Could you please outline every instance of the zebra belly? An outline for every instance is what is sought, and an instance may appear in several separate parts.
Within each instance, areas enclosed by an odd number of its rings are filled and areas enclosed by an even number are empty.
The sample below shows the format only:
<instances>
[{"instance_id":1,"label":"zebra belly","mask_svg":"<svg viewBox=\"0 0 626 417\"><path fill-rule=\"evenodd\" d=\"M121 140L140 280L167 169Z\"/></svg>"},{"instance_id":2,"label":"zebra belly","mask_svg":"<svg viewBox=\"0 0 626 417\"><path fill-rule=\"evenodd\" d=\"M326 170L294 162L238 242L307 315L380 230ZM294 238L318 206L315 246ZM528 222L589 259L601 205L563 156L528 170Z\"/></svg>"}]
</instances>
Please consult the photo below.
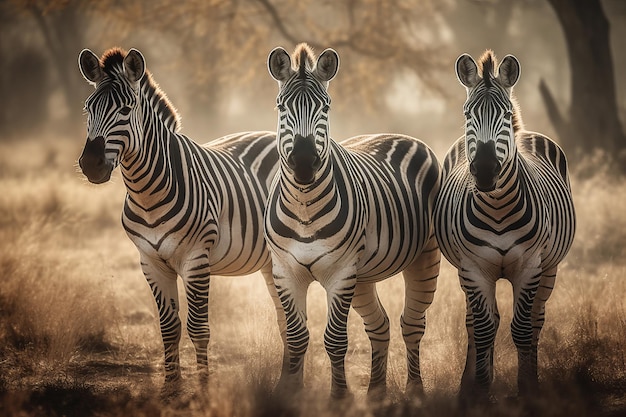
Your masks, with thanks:
<instances>
[{"instance_id":1,"label":"zebra belly","mask_svg":"<svg viewBox=\"0 0 626 417\"><path fill-rule=\"evenodd\" d=\"M188 258L197 257L202 250L201 246L197 248L180 241L176 235L162 236L155 232L138 235L127 231L128 236L137 248L144 260L152 259L156 263L164 263L175 271L180 275Z\"/></svg>"},{"instance_id":2,"label":"zebra belly","mask_svg":"<svg viewBox=\"0 0 626 417\"><path fill-rule=\"evenodd\" d=\"M320 239L311 242L285 241L280 248L271 248L272 256L279 260L274 262L274 274L287 277L293 276L297 277L306 276L310 279L318 281L322 284L331 282L336 278L338 273L352 275L356 274L356 265L358 258L358 251L356 247L335 250L332 240ZM347 269L353 271L348 273Z\"/></svg>"},{"instance_id":3,"label":"zebra belly","mask_svg":"<svg viewBox=\"0 0 626 417\"><path fill-rule=\"evenodd\" d=\"M492 280L503 278L513 281L528 274L528 270L534 270L540 266L547 233L541 227L537 227L537 234L528 233L533 230L534 226L530 225L526 228L506 233L501 235L472 227L472 225L465 225L461 228L453 228L449 231L449 235L440 237L442 254L458 269L465 271L472 271Z\"/></svg>"},{"instance_id":4,"label":"zebra belly","mask_svg":"<svg viewBox=\"0 0 626 417\"><path fill-rule=\"evenodd\" d=\"M174 233L160 232L158 227L151 228L147 227L140 230L127 231L128 236L144 257L165 263L180 275L184 274L190 261L201 256L208 257L210 268L212 275L247 275L255 272L269 262L270 256L261 234L260 241L246 243L247 239L232 239L229 234L216 242L210 239L202 239L198 236L212 236L216 240L220 233L214 228L206 228L198 233L190 234L184 229ZM191 235L192 239L187 238Z\"/></svg>"}]
</instances>

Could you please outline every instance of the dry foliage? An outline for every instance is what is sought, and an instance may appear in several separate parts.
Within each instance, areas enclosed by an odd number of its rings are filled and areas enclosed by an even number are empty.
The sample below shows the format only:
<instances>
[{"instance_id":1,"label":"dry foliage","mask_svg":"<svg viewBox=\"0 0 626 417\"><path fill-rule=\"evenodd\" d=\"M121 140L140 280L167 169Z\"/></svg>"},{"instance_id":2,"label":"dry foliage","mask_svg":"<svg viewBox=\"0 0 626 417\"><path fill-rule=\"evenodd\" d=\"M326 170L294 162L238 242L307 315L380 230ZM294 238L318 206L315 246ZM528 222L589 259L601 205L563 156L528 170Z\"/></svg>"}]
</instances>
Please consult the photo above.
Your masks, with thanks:
<instances>
[{"instance_id":1,"label":"dry foliage","mask_svg":"<svg viewBox=\"0 0 626 417\"><path fill-rule=\"evenodd\" d=\"M351 312L349 323L350 344L346 365L349 383L355 395L354 401L337 404L328 399L330 367L323 345L326 308L322 287L313 284L309 293L309 318L311 341L305 364L305 391L296 402L270 396L278 376L282 350L271 304L261 276L212 279L210 310L212 337L210 348L211 379L205 392L196 385L193 347L185 336L181 352L185 387L180 397L166 401L158 395L163 374L161 344L154 303L139 269L136 250L124 235L119 220L124 191L119 177L101 188L87 184L72 166L79 151L75 143L27 142L0 145L0 281L0 409L5 416L271 416L442 416L523 416L613 416L626 411L626 335L625 275L626 220L617 207L626 206L626 184L604 174L573 182L578 218L578 232L573 250L561 266L556 289L547 306L547 318L540 345L539 359L542 394L532 401L522 402L515 398L516 351L510 338L511 303L510 284L498 283L498 297L502 320L496 344L494 403L465 410L455 402L465 355L464 299L454 270L444 261L434 302L428 313L428 327L421 349L426 397L422 402L404 398L405 356L399 325L403 296L403 280L394 277L380 285L380 296L392 321L388 401L375 405L364 400L369 376L369 344L358 316Z\"/></svg>"}]
</instances>

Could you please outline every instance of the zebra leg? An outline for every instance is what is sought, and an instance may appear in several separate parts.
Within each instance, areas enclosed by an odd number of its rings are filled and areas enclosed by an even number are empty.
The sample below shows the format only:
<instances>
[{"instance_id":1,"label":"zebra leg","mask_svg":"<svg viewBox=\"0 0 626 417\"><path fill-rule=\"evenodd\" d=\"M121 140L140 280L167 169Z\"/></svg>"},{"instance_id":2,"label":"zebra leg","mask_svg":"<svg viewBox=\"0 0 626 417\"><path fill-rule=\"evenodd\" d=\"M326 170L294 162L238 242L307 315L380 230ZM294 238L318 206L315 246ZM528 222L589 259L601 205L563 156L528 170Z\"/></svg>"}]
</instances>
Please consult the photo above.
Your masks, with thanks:
<instances>
[{"instance_id":1,"label":"zebra leg","mask_svg":"<svg viewBox=\"0 0 626 417\"><path fill-rule=\"evenodd\" d=\"M208 317L208 309L210 278L210 270L208 258L208 253L197 258L192 259L183 279L185 284L188 307L187 327L188 333L195 348L197 363L197 367L200 374L200 381L205 385L208 381L208 355L207 351L210 338L210 331Z\"/></svg>"},{"instance_id":2,"label":"zebra leg","mask_svg":"<svg viewBox=\"0 0 626 417\"><path fill-rule=\"evenodd\" d=\"M347 324L349 311L354 294L356 285L356 276L352 275L344 279L334 279L329 283L322 283L325 287L327 294L328 315L324 338L324 344L331 363L332 380L331 381L331 396L334 398L345 398L350 396L345 373L345 356L347 352L348 345Z\"/></svg>"},{"instance_id":3,"label":"zebra leg","mask_svg":"<svg viewBox=\"0 0 626 417\"><path fill-rule=\"evenodd\" d=\"M283 308L286 320L286 347L287 359L283 358L283 367L281 371L281 375L276 390L279 394L302 390L303 386L303 373L304 357L308 347L309 341L309 332L307 326L306 303L306 298L308 287L311 281L306 282L302 280L284 278L274 275L274 281L277 293Z\"/></svg>"},{"instance_id":4,"label":"zebra leg","mask_svg":"<svg viewBox=\"0 0 626 417\"><path fill-rule=\"evenodd\" d=\"M539 277L534 277L529 286L515 288L516 298L515 309L511 329L514 342L518 351L518 390L521 396L531 395L537 391L538 385L537 352L539 336L545 320L545 304L551 294L556 278L556 267L545 272Z\"/></svg>"},{"instance_id":5,"label":"zebra leg","mask_svg":"<svg viewBox=\"0 0 626 417\"><path fill-rule=\"evenodd\" d=\"M402 331L407 353L407 369L408 373L406 389L407 398L423 396L423 386L420 365L420 344L426 328L426 311L431 304L433 300L437 285L437 279L439 274L441 254L433 234L421 255L407 268L403 272L405 283L405 302L401 322Z\"/></svg>"},{"instance_id":6,"label":"zebra leg","mask_svg":"<svg viewBox=\"0 0 626 417\"><path fill-rule=\"evenodd\" d=\"M272 265L271 262L261 269L261 272L264 278L270 295L275 307L278 326L284 349L283 354L283 362L282 369L287 369L289 362L289 354L287 348L287 343L286 334L287 324L285 316L285 311L279 297L272 273Z\"/></svg>"},{"instance_id":7,"label":"zebra leg","mask_svg":"<svg viewBox=\"0 0 626 417\"><path fill-rule=\"evenodd\" d=\"M386 380L389 340L389 319L380 301L377 293L375 283L369 284L357 284L353 300L352 305L355 310L362 318L364 323L365 329L370 341L372 350L371 357L371 376L368 391L368 396L373 399L384 396L386 392Z\"/></svg>"},{"instance_id":8,"label":"zebra leg","mask_svg":"<svg viewBox=\"0 0 626 417\"><path fill-rule=\"evenodd\" d=\"M469 395L472 387L476 378L476 349L474 333L474 324L472 308L468 298L466 296L466 326L468 341L467 353L465 367L462 377L461 384L461 396L464 397Z\"/></svg>"},{"instance_id":9,"label":"zebra leg","mask_svg":"<svg viewBox=\"0 0 626 417\"><path fill-rule=\"evenodd\" d=\"M473 371L474 375L473 381L468 375L464 375L462 379L461 396L470 399L479 399L487 396L493 379L493 363L495 338L499 325L500 318L495 297L495 281L470 278L470 272L463 269L461 279L463 289L466 295L466 301L468 305L468 315L471 311L472 318L466 322L472 324L468 329L468 360L474 360L474 365L466 365L465 372ZM470 348L472 341L475 354L471 355Z\"/></svg>"},{"instance_id":10,"label":"zebra leg","mask_svg":"<svg viewBox=\"0 0 626 417\"><path fill-rule=\"evenodd\" d=\"M176 272L160 260L148 259L142 256L141 263L142 270L154 296L159 314L161 335L164 347L165 371L165 381L164 392L174 392L178 390L181 374L179 356L179 343L181 336L181 322L179 316L179 306L177 286L177 276Z\"/></svg>"}]
</instances>

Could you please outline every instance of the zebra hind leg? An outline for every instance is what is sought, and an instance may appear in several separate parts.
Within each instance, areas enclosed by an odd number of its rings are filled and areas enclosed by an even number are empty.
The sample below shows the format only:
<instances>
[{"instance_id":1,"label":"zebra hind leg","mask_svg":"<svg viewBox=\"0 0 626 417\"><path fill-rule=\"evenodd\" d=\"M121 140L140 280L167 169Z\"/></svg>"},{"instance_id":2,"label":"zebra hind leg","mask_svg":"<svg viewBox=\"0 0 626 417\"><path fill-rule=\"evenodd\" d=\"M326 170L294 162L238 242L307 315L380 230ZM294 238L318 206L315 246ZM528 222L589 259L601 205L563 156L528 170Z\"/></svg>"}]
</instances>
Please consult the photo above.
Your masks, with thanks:
<instances>
[{"instance_id":1,"label":"zebra hind leg","mask_svg":"<svg viewBox=\"0 0 626 417\"><path fill-rule=\"evenodd\" d=\"M210 278L210 272L207 255L193 260L190 267L183 278L186 289L186 295L188 306L187 330L195 349L198 370L201 384L206 385L208 381L208 346L210 338L210 331L208 317L208 309Z\"/></svg>"},{"instance_id":2,"label":"zebra hind leg","mask_svg":"<svg viewBox=\"0 0 626 417\"><path fill-rule=\"evenodd\" d=\"M357 284L353 300L352 305L356 312L362 317L367 335L370 341L372 350L371 357L371 376L368 391L368 398L372 400L379 400L385 397L387 387L386 381L389 341L390 340L389 319L379 299L376 289L376 284Z\"/></svg>"},{"instance_id":3,"label":"zebra hind leg","mask_svg":"<svg viewBox=\"0 0 626 417\"><path fill-rule=\"evenodd\" d=\"M436 289L440 266L441 255L434 236L431 236L424 250L412 265L404 270L403 275L405 282L405 303L401 321L402 332L406 347L407 357L407 377L406 394L407 399L420 399L424 394L420 363L420 344L426 328L426 311L432 303Z\"/></svg>"}]
</instances>

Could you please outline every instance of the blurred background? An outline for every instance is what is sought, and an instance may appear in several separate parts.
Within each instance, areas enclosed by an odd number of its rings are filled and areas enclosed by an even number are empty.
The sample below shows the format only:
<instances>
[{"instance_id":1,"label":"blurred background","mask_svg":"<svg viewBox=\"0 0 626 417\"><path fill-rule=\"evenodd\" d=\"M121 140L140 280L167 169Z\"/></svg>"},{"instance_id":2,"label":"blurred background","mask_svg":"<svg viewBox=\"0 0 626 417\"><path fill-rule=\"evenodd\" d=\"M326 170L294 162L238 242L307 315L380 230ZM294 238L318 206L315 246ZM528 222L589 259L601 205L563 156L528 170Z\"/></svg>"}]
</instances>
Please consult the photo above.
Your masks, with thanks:
<instances>
[{"instance_id":1,"label":"blurred background","mask_svg":"<svg viewBox=\"0 0 626 417\"><path fill-rule=\"evenodd\" d=\"M3 99L0 109L0 140L58 136L75 140L78 154L84 140L83 102L93 89L81 77L76 60L82 48L89 48L99 56L110 47L139 48L147 59L147 66L182 115L183 132L200 143L239 130L275 130L274 103L277 88L266 69L266 57L276 45L292 50L298 42L309 42L318 54L328 46L338 50L342 66L330 88L333 104L331 133L338 140L362 133L397 132L419 137L429 143L441 158L453 140L462 134L464 90L455 77L454 61L464 51L476 58L488 47L500 58L513 53L522 63L522 77L515 89L528 129L543 132L560 142L572 159L595 150L618 156L626 147L623 125L626 117L626 50L620 41L626 38L626 2L622 0L437 0L302 0L198 0L171 2L160 0L121 1L117 0L5 0L0 3L0 95Z\"/></svg>"}]
</instances>

